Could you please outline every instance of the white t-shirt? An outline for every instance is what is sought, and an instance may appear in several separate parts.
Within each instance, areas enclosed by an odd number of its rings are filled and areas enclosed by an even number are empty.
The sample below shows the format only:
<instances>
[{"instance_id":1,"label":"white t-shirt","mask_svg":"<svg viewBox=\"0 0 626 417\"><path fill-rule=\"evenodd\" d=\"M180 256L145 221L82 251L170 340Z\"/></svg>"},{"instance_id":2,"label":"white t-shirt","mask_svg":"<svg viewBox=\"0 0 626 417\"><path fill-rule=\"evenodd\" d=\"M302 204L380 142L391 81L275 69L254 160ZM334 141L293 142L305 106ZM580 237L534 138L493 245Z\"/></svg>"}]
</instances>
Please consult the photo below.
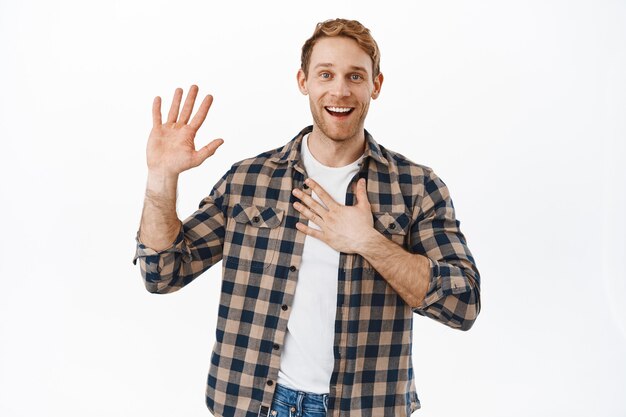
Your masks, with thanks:
<instances>
[{"instance_id":1,"label":"white t-shirt","mask_svg":"<svg viewBox=\"0 0 626 417\"><path fill-rule=\"evenodd\" d=\"M277 382L292 389L320 394L328 393L334 362L333 351L338 279L339 253L318 239L308 236L304 240L303 252L294 299L286 333ZM358 171L362 157L347 166L339 167L328 167L317 161L308 149L308 135L302 139L302 161L309 178L314 180L331 195L335 201L344 204L348 185ZM320 229L313 222L309 221L309 226ZM319 197L313 192L313 198L321 203Z\"/></svg>"}]
</instances>

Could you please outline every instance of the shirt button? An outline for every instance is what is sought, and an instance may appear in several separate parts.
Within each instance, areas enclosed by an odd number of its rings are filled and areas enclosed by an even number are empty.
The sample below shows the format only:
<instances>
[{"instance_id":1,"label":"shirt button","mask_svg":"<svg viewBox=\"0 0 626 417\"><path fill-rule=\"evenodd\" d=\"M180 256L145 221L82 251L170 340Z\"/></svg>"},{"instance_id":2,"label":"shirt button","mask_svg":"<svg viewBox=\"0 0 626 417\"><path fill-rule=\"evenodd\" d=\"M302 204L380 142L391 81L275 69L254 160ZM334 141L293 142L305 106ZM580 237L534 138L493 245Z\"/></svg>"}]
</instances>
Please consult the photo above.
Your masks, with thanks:
<instances>
[{"instance_id":1,"label":"shirt button","mask_svg":"<svg viewBox=\"0 0 626 417\"><path fill-rule=\"evenodd\" d=\"M273 348L274 350L278 350L279 349L279 345L277 344L273 344Z\"/></svg>"},{"instance_id":2,"label":"shirt button","mask_svg":"<svg viewBox=\"0 0 626 417\"><path fill-rule=\"evenodd\" d=\"M273 385L273 381L269 380L268 379L267 384L268 386L272 386Z\"/></svg>"},{"instance_id":3,"label":"shirt button","mask_svg":"<svg viewBox=\"0 0 626 417\"><path fill-rule=\"evenodd\" d=\"M295 407L291 407L290 411L293 413L297 412L296 411L296 408Z\"/></svg>"},{"instance_id":4,"label":"shirt button","mask_svg":"<svg viewBox=\"0 0 626 417\"><path fill-rule=\"evenodd\" d=\"M292 272L296 271L297 268L296 267L292 265L292 266L289 267L289 270Z\"/></svg>"},{"instance_id":5,"label":"shirt button","mask_svg":"<svg viewBox=\"0 0 626 417\"><path fill-rule=\"evenodd\" d=\"M389 228L392 229L392 230L396 228L396 224L395 223L391 223L390 225L389 223Z\"/></svg>"},{"instance_id":6,"label":"shirt button","mask_svg":"<svg viewBox=\"0 0 626 417\"><path fill-rule=\"evenodd\" d=\"M288 309L288 306L284 304L284 305L281 306L281 308L284 312L285 311Z\"/></svg>"},{"instance_id":7,"label":"shirt button","mask_svg":"<svg viewBox=\"0 0 626 417\"><path fill-rule=\"evenodd\" d=\"M260 220L261 219L257 216L254 216L252 219L252 220L254 223L258 223Z\"/></svg>"}]
</instances>

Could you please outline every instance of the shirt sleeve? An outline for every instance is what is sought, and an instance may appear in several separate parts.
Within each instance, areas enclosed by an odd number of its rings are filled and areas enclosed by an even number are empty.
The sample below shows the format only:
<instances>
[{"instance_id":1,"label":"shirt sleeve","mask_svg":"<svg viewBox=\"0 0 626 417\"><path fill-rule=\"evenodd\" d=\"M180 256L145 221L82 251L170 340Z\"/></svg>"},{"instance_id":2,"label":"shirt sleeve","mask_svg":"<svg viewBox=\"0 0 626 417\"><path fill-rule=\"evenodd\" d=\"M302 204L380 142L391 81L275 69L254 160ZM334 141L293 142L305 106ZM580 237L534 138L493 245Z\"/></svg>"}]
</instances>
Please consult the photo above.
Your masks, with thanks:
<instances>
[{"instance_id":1,"label":"shirt sleeve","mask_svg":"<svg viewBox=\"0 0 626 417\"><path fill-rule=\"evenodd\" d=\"M455 210L447 187L442 180L431 171L425 177L425 191L416 208L416 220L410 229L411 251L425 256L430 260L431 274L430 282L425 299L421 305L413 309L415 313L429 317L451 327L463 330L471 328L480 310L480 276L473 257L467 245L466 240L460 229L460 223L455 217Z\"/></svg>"},{"instance_id":2,"label":"shirt sleeve","mask_svg":"<svg viewBox=\"0 0 626 417\"><path fill-rule=\"evenodd\" d=\"M170 293L180 289L191 282L203 272L221 260L225 231L227 200L229 186L228 179L230 173L226 173L213 188L209 196L201 201L198 210L182 222L179 233L171 246L158 252L146 246L139 240L139 231L136 236L136 252L133 260L134 264L139 263L142 276L147 290L152 293Z\"/></svg>"}]
</instances>

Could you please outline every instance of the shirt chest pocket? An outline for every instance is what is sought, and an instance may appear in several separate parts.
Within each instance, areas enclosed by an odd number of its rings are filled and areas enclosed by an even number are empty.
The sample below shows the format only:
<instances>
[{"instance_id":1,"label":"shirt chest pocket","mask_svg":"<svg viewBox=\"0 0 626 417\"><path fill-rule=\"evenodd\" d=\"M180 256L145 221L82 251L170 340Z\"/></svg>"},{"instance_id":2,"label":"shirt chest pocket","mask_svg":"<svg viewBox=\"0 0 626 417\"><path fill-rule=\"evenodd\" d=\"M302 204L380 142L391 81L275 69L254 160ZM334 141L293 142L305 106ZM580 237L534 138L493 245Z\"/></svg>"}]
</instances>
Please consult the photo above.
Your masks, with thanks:
<instances>
[{"instance_id":1,"label":"shirt chest pocket","mask_svg":"<svg viewBox=\"0 0 626 417\"><path fill-rule=\"evenodd\" d=\"M374 228L386 237L404 247L406 247L408 230L410 225L410 218L405 212L373 212L374 220Z\"/></svg>"},{"instance_id":2,"label":"shirt chest pocket","mask_svg":"<svg viewBox=\"0 0 626 417\"><path fill-rule=\"evenodd\" d=\"M261 272L274 262L280 238L281 226L285 212L273 207L252 205L234 204L232 215L227 224L227 236L225 240L224 251L226 258L227 266L235 268L247 268L256 272Z\"/></svg>"},{"instance_id":3,"label":"shirt chest pocket","mask_svg":"<svg viewBox=\"0 0 626 417\"><path fill-rule=\"evenodd\" d=\"M410 225L410 218L405 212L373 212L374 222L374 228L388 239L405 248L408 246L407 237ZM360 266L361 266L366 270L373 270L373 268L369 262L364 258L359 256L357 262L361 262ZM385 281L381 278L380 278L381 282Z\"/></svg>"}]
</instances>

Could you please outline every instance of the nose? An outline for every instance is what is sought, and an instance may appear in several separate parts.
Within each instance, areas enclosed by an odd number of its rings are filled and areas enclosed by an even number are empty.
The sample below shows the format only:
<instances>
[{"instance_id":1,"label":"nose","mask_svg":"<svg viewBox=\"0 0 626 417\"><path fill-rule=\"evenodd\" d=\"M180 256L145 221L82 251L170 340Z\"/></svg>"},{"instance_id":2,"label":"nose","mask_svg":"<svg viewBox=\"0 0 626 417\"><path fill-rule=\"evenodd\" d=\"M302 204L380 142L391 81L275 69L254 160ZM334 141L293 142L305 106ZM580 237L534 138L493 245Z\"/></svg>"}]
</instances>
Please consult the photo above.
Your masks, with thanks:
<instances>
[{"instance_id":1,"label":"nose","mask_svg":"<svg viewBox=\"0 0 626 417\"><path fill-rule=\"evenodd\" d=\"M346 97L350 96L351 92L350 91L348 82L344 79L340 77L336 77L334 81L331 92L333 96L342 97Z\"/></svg>"}]
</instances>

